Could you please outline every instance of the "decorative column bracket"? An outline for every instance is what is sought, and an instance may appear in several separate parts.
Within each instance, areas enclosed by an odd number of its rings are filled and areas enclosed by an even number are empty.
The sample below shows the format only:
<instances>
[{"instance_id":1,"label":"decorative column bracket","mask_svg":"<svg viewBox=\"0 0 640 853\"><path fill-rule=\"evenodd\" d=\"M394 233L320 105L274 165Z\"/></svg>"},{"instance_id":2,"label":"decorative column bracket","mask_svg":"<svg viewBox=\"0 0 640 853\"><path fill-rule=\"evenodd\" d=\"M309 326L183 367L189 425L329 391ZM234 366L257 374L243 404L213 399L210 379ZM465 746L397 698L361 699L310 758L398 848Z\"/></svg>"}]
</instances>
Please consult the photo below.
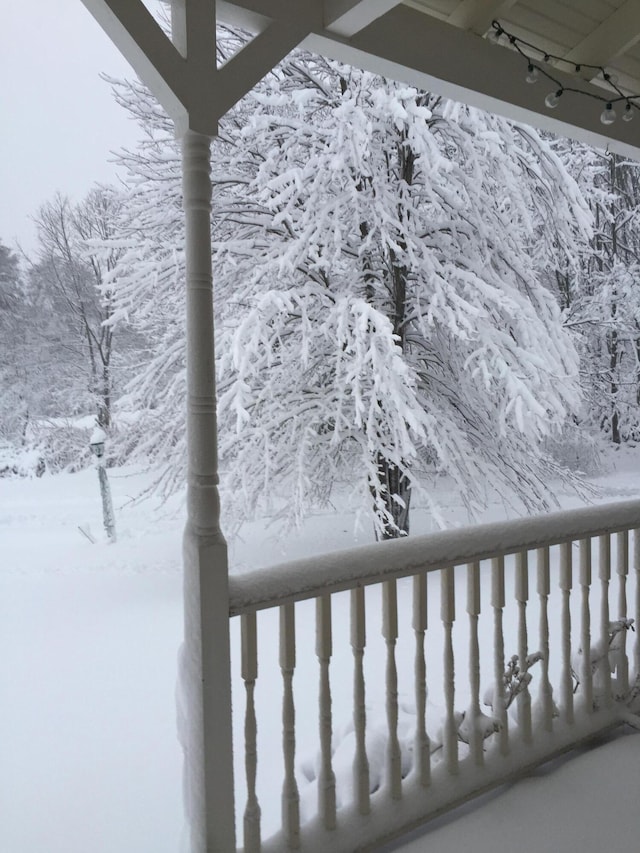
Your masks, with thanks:
<instances>
[{"instance_id":1,"label":"decorative column bracket","mask_svg":"<svg viewBox=\"0 0 640 853\"><path fill-rule=\"evenodd\" d=\"M224 65L218 68L216 62L216 0L171 0L173 40L165 33L141 0L81 0L173 120L177 136L182 137L187 129L210 137L217 136L219 119L256 85L280 61L312 32L323 29L324 7L322 1L296 2L289 0L265 7L264 11L276 16L242 49Z\"/></svg>"}]
</instances>

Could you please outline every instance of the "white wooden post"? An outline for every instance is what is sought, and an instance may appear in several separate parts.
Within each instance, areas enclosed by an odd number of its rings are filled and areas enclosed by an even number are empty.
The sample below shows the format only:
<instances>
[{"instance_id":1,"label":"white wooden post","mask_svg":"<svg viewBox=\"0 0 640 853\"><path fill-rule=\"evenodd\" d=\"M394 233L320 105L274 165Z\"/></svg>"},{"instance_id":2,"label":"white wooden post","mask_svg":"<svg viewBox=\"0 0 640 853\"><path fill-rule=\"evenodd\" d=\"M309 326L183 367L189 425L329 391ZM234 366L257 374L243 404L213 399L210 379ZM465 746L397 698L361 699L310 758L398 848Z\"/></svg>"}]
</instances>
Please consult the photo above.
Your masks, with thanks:
<instances>
[{"instance_id":1,"label":"white wooden post","mask_svg":"<svg viewBox=\"0 0 640 853\"><path fill-rule=\"evenodd\" d=\"M550 592L550 557L549 546L537 550L537 588L540 604L539 639L542 656L541 665L542 671L540 691L540 696L543 712L543 723L545 731L551 732L553 728L553 701L552 690L549 678L549 658L550 652L548 610L548 599Z\"/></svg>"},{"instance_id":2,"label":"white wooden post","mask_svg":"<svg viewBox=\"0 0 640 853\"><path fill-rule=\"evenodd\" d=\"M321 756L320 768L318 776L318 809L326 830L336 829L336 780L332 765L332 703L329 670L332 653L332 619L330 594L316 598L316 653L320 667L319 704L320 728L319 733Z\"/></svg>"},{"instance_id":3,"label":"white wooden post","mask_svg":"<svg viewBox=\"0 0 640 853\"><path fill-rule=\"evenodd\" d=\"M573 691L573 682L571 670L571 624L570 597L572 586L572 542L567 542L560 545L560 580L559 584L562 596L561 623L562 666L561 683L561 699L563 720L568 724L573 724L574 720Z\"/></svg>"},{"instance_id":4,"label":"white wooden post","mask_svg":"<svg viewBox=\"0 0 640 853\"><path fill-rule=\"evenodd\" d=\"M627 617L627 577L629 569L629 536L628 531L617 532L617 573L619 582L618 599L618 619L624 621ZM619 634L616 641L617 646L616 675L617 679L616 688L617 698L625 698L629 690L629 663L626 648L627 643L626 631L622 630Z\"/></svg>"},{"instance_id":5,"label":"white wooden post","mask_svg":"<svg viewBox=\"0 0 640 853\"><path fill-rule=\"evenodd\" d=\"M606 707L610 706L612 701L611 690L611 673L609 659L609 624L610 620L609 597L609 587L611 575L611 534L600 535L599 546L599 576L601 583L600 634L600 642L602 650L603 659L600 664L598 676L602 690L601 702Z\"/></svg>"},{"instance_id":6,"label":"white wooden post","mask_svg":"<svg viewBox=\"0 0 640 853\"><path fill-rule=\"evenodd\" d=\"M244 815L244 853L259 853L261 846L261 834L260 825L261 811L256 792L257 758L257 723L254 692L258 673L257 642L257 625L256 612L241 616L241 641L242 675L245 686L246 699L245 720L245 766L247 789L247 800Z\"/></svg>"},{"instance_id":7,"label":"white wooden post","mask_svg":"<svg viewBox=\"0 0 640 853\"><path fill-rule=\"evenodd\" d=\"M636 634L634 658L635 664L635 683L636 687L640 687L640 529L635 528L633 532L634 542L634 553L635 585L635 628Z\"/></svg>"},{"instance_id":8,"label":"white wooden post","mask_svg":"<svg viewBox=\"0 0 640 853\"><path fill-rule=\"evenodd\" d=\"M427 626L427 576L425 572L413 577L413 625L416 646L414 670L415 683L416 719L415 750L416 760L416 772L423 788L429 785L431 776L430 759L430 742L426 728L427 681L426 668L426 662L424 645Z\"/></svg>"},{"instance_id":9,"label":"white wooden post","mask_svg":"<svg viewBox=\"0 0 640 853\"><path fill-rule=\"evenodd\" d=\"M235 850L231 702L228 577L227 549L219 524L219 511L213 311L212 305L210 139L204 135L187 130L182 140L183 174L183 200L186 226L187 356L188 409L187 422L188 450L188 518L184 536L184 581L185 637L182 680L186 701L187 717L184 736L186 805L190 825L192 853L228 853Z\"/></svg>"},{"instance_id":10,"label":"white wooden post","mask_svg":"<svg viewBox=\"0 0 640 853\"><path fill-rule=\"evenodd\" d=\"M357 587L351 591L351 643L354 661L353 714L356 743L353 772L354 785L359 813L364 816L370 812L369 767L366 749L366 723L365 684L363 662L366 639L365 596L363 587Z\"/></svg>"},{"instance_id":11,"label":"white wooden post","mask_svg":"<svg viewBox=\"0 0 640 853\"><path fill-rule=\"evenodd\" d=\"M494 716L500 724L499 734L500 754L506 756L509 752L509 736L508 719L506 707L504 675L505 671L504 650L503 619L503 611L505 604L504 556L492 558L491 567L491 603L494 613L494 685L493 710Z\"/></svg>"},{"instance_id":12,"label":"white wooden post","mask_svg":"<svg viewBox=\"0 0 640 853\"><path fill-rule=\"evenodd\" d=\"M398 682L395 650L398 634L397 593L397 584L395 580L384 582L383 589L383 609L382 632L387 646L387 657L385 678L386 688L386 705L388 732L387 759L387 782L389 786L391 798L395 800L400 799L402 795L401 760L401 754L398 736Z\"/></svg>"},{"instance_id":13,"label":"white wooden post","mask_svg":"<svg viewBox=\"0 0 640 853\"><path fill-rule=\"evenodd\" d=\"M293 688L293 679L296 663L295 608L293 602L280 607L280 665L283 682L283 702L282 706L284 775L282 794L282 826L287 842L287 849L300 849L300 816L299 793L295 773L295 708Z\"/></svg>"},{"instance_id":14,"label":"white wooden post","mask_svg":"<svg viewBox=\"0 0 640 853\"><path fill-rule=\"evenodd\" d=\"M518 605L518 654L521 671L524 672L527 667L528 649L528 640L526 614L529 592L528 569L528 551L521 551L516 554L516 598ZM532 737L531 695L527 683L516 699L518 716L519 738L525 743L531 743Z\"/></svg>"},{"instance_id":15,"label":"white wooden post","mask_svg":"<svg viewBox=\"0 0 640 853\"><path fill-rule=\"evenodd\" d=\"M469 738L469 744L474 763L478 766L482 766L484 762L483 745L483 736L478 727L479 719L481 715L480 702L480 658L478 634L478 623L481 607L480 584L480 565L478 560L467 565L467 611L469 618L469 675L471 694L471 701L467 713L471 715Z\"/></svg>"},{"instance_id":16,"label":"white wooden post","mask_svg":"<svg viewBox=\"0 0 640 853\"><path fill-rule=\"evenodd\" d=\"M589 594L592 576L591 551L591 538L580 539L580 575L581 597L581 637L582 659L581 685L586 713L593 713L593 693L591 659L591 644Z\"/></svg>"},{"instance_id":17,"label":"white wooden post","mask_svg":"<svg viewBox=\"0 0 640 853\"><path fill-rule=\"evenodd\" d=\"M457 727L455 719L455 665L452 630L455 619L455 571L454 566L441 570L441 619L444 630L444 680L445 718L443 730L443 750L445 765L450 775L457 775L459 768L457 734Z\"/></svg>"}]
</instances>

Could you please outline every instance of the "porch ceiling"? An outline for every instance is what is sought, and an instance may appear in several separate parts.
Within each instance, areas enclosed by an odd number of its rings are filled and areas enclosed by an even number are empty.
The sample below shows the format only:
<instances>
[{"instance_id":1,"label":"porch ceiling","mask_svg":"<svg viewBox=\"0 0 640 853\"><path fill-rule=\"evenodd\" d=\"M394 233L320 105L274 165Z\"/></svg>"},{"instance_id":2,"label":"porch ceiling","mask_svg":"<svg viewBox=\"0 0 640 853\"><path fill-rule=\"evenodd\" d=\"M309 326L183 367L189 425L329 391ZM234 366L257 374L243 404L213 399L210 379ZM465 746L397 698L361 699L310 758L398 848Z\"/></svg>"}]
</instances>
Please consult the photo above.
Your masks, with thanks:
<instances>
[{"instance_id":1,"label":"porch ceiling","mask_svg":"<svg viewBox=\"0 0 640 853\"><path fill-rule=\"evenodd\" d=\"M599 120L604 104L582 95L567 93L556 110L548 110L543 99L556 86L543 78L535 85L525 84L527 61L508 46L494 46L485 39L496 18L507 31L545 51L581 65L602 65L618 78L618 87L626 94L640 94L640 0L404 0L325 0L321 27L312 25L303 45L308 48L509 117L529 123L640 159L640 111L634 111L636 120L604 126ZM296 18L316 4L299 0L217 0L218 18L261 32L268 21ZM548 70L564 85L606 97L606 89L586 70L568 75L568 66L556 64ZM622 102L617 115L625 109Z\"/></svg>"},{"instance_id":2,"label":"porch ceiling","mask_svg":"<svg viewBox=\"0 0 640 853\"><path fill-rule=\"evenodd\" d=\"M640 0L403 0L167 0L174 12L174 44L163 34L141 0L82 0L175 120L180 133L187 127L208 135L216 134L217 120L290 50L299 45L323 54L511 118L613 150L640 160ZM544 51L571 62L545 65L535 51L529 53L555 80L543 78L535 85L525 83L528 60L508 45L494 46L486 38L495 18L508 32ZM239 55L217 70L211 45L214 34L214 6L218 20L240 25L258 36ZM624 96L639 96L632 111L635 120L603 125L599 119L607 100L606 82L596 80L586 65L604 66L619 79L617 85ZM565 91L556 110L545 107L545 96L559 88L581 92ZM619 117L625 107L625 100L617 104Z\"/></svg>"}]
</instances>

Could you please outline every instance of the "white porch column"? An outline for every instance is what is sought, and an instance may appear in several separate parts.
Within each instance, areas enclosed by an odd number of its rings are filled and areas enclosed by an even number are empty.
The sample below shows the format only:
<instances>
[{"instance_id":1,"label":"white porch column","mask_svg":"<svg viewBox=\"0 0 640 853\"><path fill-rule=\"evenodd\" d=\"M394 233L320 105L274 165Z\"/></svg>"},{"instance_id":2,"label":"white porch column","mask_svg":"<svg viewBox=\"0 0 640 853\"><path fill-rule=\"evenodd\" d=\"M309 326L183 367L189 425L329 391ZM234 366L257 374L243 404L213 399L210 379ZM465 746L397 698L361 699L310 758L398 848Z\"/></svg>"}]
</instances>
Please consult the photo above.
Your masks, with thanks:
<instances>
[{"instance_id":1,"label":"white porch column","mask_svg":"<svg viewBox=\"0 0 640 853\"><path fill-rule=\"evenodd\" d=\"M230 670L228 571L226 543L219 526L213 307L212 300L210 138L188 130L183 137L183 194L186 225L187 370L188 384L188 518L184 536L184 581L185 637L182 665L182 679L185 720L182 740L185 751L185 804L190 824L192 853L232 853L235 849Z\"/></svg>"}]
</instances>

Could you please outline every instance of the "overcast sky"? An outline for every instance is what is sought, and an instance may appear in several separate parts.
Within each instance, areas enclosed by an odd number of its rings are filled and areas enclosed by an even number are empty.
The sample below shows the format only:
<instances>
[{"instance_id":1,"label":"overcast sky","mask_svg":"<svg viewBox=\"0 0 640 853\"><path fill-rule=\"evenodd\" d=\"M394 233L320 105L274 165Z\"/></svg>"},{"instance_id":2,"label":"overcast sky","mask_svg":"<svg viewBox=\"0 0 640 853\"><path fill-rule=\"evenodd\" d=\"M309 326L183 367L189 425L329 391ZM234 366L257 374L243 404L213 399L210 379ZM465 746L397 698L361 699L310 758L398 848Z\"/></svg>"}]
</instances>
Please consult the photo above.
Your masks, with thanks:
<instances>
[{"instance_id":1,"label":"overcast sky","mask_svg":"<svg viewBox=\"0 0 640 853\"><path fill-rule=\"evenodd\" d=\"M35 249L35 230L30 219L40 205L58 191L80 201L94 182L115 182L117 174L112 152L123 146L133 146L138 134L136 126L114 102L109 87L98 75L103 72L115 77L132 76L132 71L80 0L14 0L3 4L0 33L0 241L15 249L17 241L28 254Z\"/></svg>"}]
</instances>

